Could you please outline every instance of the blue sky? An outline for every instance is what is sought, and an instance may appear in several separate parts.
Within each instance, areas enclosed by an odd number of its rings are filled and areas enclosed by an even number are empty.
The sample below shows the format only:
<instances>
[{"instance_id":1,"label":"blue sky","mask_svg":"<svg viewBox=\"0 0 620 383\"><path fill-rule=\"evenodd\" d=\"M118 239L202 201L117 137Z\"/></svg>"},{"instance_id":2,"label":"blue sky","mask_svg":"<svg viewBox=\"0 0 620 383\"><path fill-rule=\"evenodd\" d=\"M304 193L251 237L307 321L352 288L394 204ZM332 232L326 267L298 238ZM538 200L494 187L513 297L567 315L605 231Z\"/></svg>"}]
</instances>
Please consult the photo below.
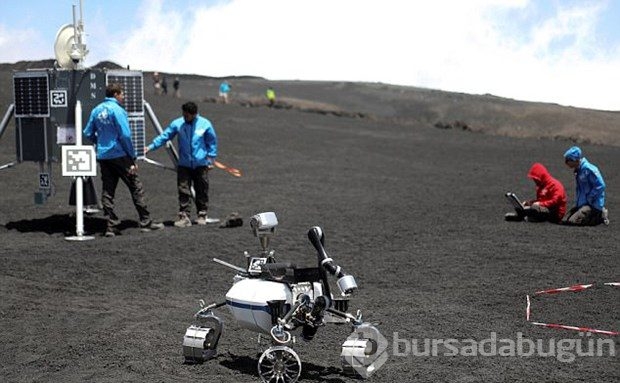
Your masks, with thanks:
<instances>
[{"instance_id":1,"label":"blue sky","mask_svg":"<svg viewBox=\"0 0 620 383\"><path fill-rule=\"evenodd\" d=\"M254 75L274 80L322 80L379 82L477 94L490 94L510 98L608 110L620 110L620 24L620 0L381 0L82 0L88 53L86 66L108 59L133 69L199 74L211 76ZM0 4L0 63L54 58L53 46L56 33L62 25L72 23L72 5L79 5L79 0L6 0Z\"/></svg>"}]
</instances>

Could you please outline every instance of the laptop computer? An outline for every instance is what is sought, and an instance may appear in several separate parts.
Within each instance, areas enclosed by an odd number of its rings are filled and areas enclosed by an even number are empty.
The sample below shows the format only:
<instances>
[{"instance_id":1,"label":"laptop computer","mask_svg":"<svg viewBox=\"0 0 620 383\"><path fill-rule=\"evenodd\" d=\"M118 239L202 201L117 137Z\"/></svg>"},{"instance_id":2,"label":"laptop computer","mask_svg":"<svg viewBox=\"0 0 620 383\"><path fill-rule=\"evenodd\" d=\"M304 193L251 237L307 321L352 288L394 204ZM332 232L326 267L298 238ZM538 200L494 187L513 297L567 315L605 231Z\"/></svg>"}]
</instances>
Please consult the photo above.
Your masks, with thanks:
<instances>
[{"instance_id":1,"label":"laptop computer","mask_svg":"<svg viewBox=\"0 0 620 383\"><path fill-rule=\"evenodd\" d=\"M520 201L516 194L511 192L506 192L505 196L510 204L514 207L517 212L521 212L525 209L525 205Z\"/></svg>"}]
</instances>

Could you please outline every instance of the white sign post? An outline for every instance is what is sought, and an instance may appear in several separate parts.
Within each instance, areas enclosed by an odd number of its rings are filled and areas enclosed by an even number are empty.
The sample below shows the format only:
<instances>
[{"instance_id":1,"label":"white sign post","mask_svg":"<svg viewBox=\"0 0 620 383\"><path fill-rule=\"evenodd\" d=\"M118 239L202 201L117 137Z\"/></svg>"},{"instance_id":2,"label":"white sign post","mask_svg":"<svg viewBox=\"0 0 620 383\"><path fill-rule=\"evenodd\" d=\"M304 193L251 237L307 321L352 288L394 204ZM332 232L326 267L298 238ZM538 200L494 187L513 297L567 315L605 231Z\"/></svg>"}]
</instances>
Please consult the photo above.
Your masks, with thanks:
<instances>
[{"instance_id":1,"label":"white sign post","mask_svg":"<svg viewBox=\"0 0 620 383\"><path fill-rule=\"evenodd\" d=\"M77 100L75 112L75 129L76 145L66 145L62 146L62 175L68 177L76 177L75 191L76 195L76 236L65 237L66 240L75 241L81 241L94 239L94 236L84 236L84 229L83 194L83 177L90 176L96 176L96 155L93 146L82 146L82 113L81 102Z\"/></svg>"}]
</instances>

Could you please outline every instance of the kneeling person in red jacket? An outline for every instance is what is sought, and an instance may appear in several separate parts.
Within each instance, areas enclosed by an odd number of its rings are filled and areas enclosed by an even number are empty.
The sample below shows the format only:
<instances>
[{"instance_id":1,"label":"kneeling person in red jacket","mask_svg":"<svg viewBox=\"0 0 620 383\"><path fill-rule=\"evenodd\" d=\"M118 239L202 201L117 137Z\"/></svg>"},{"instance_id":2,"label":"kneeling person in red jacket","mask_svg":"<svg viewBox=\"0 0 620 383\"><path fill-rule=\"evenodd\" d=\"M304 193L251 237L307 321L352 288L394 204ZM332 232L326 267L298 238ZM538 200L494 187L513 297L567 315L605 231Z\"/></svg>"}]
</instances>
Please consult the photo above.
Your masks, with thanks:
<instances>
[{"instance_id":1,"label":"kneeling person in red jacket","mask_svg":"<svg viewBox=\"0 0 620 383\"><path fill-rule=\"evenodd\" d=\"M563 184L559 181L551 176L545 166L539 163L534 163L528 173L528 178L532 179L536 185L536 197L535 199L524 202L525 207L522 211L518 211L514 214L510 213L506 215L506 220L522 220L526 219L531 222L542 222L547 221L555 223L560 223L566 211L567 198Z\"/></svg>"}]
</instances>

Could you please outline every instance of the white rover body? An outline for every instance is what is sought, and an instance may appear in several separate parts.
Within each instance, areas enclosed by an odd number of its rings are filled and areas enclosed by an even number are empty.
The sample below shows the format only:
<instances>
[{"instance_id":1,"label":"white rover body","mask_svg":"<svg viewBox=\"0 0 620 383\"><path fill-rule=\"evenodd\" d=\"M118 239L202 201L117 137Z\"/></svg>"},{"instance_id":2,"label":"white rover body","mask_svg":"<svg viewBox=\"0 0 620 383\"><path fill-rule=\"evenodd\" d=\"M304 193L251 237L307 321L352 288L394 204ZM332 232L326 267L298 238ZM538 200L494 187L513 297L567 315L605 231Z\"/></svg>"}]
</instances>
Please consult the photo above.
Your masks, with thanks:
<instances>
[{"instance_id":1,"label":"white rover body","mask_svg":"<svg viewBox=\"0 0 620 383\"><path fill-rule=\"evenodd\" d=\"M222 321L213 313L213 309L227 305L239 326L270 337L272 345L263 352L258 362L258 372L262 382L295 383L301 374L301 361L292 347L294 340L291 332L301 327L301 337L307 341L312 340L318 328L328 323L350 323L354 330L342 346L341 361L344 372L367 378L388 358L385 352L385 340L373 324L362 322L360 310L355 317L347 312L349 296L357 287L354 277L344 273L325 252L323 231L318 226L309 229L308 236L318 254L318 267L299 268L289 263L280 263L275 261L273 250L268 250L269 240L278 224L276 216L273 212L257 214L251 218L250 225L261 243L262 253L260 257L252 257L246 251L247 269L235 266L218 259L213 260L237 271L233 285L227 293L225 301L207 306L201 301L202 308L195 314L196 322L187 329L183 343L183 354L187 363L201 363L215 357L217 345L222 331ZM333 298L327 278L328 273L336 277L341 298Z\"/></svg>"}]
</instances>

